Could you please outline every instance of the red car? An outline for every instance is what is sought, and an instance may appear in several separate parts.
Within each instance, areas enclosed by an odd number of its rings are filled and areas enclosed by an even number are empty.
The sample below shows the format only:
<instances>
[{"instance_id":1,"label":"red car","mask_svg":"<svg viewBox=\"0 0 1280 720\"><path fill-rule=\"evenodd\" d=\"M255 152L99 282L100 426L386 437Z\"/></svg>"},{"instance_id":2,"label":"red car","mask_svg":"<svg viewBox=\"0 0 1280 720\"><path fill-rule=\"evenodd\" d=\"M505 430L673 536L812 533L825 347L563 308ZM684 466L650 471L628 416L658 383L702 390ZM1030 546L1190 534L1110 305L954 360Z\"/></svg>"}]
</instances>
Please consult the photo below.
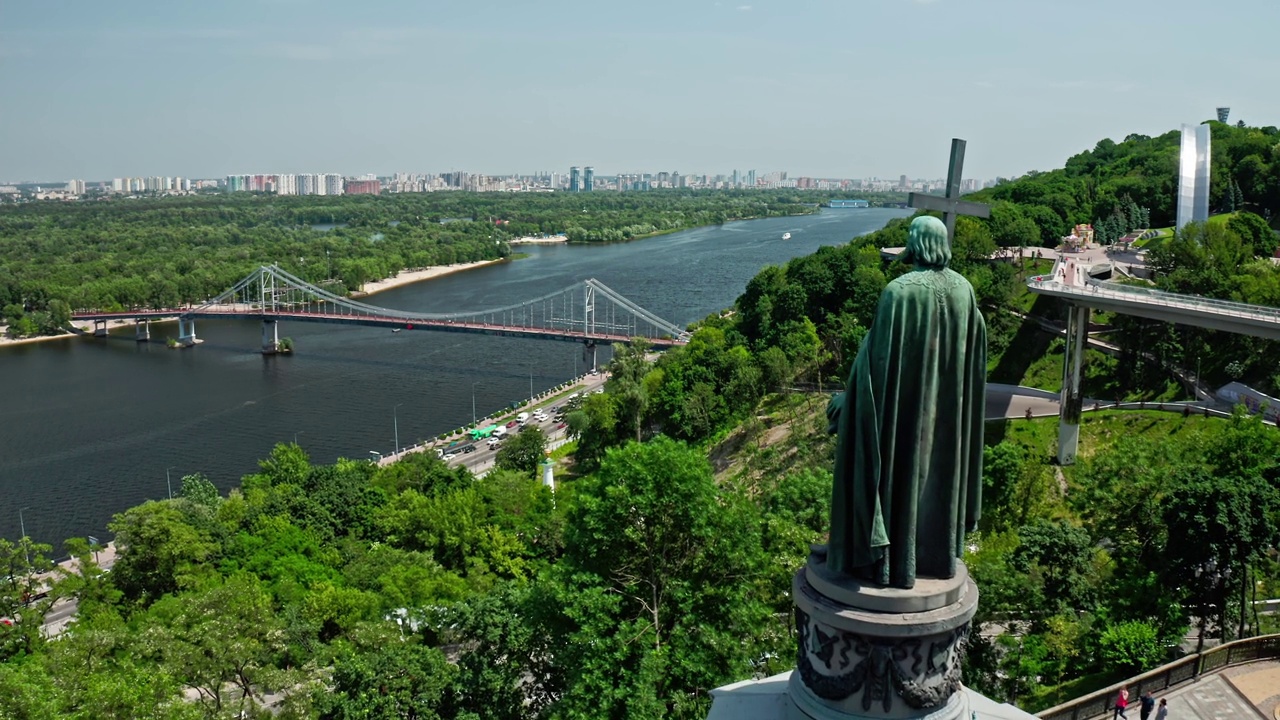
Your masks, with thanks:
<instances>
[{"instance_id":1,"label":"red car","mask_svg":"<svg viewBox=\"0 0 1280 720\"><path fill-rule=\"evenodd\" d=\"M519 425L518 421L514 421L507 422L506 427L508 429L516 427Z\"/></svg>"}]
</instances>

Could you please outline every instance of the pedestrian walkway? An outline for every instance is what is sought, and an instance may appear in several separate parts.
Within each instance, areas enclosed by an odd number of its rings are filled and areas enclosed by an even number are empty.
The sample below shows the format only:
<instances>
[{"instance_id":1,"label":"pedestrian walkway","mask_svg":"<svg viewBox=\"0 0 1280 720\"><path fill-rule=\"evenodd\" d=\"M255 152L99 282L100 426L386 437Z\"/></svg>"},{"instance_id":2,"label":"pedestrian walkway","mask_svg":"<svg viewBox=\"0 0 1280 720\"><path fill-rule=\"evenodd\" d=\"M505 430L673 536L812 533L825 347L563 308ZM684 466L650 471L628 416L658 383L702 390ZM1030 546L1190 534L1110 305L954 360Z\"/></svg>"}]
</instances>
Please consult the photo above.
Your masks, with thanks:
<instances>
[{"instance_id":1,"label":"pedestrian walkway","mask_svg":"<svg viewBox=\"0 0 1280 720\"><path fill-rule=\"evenodd\" d=\"M1265 661L1229 668L1222 673L1240 694L1244 697L1267 718L1280 718L1280 661Z\"/></svg>"},{"instance_id":2,"label":"pedestrian walkway","mask_svg":"<svg viewBox=\"0 0 1280 720\"><path fill-rule=\"evenodd\" d=\"M1260 709L1238 691L1223 673L1215 673L1177 688L1160 697L1168 701L1170 720L1193 718L1220 720L1269 720ZM1240 669L1246 669L1254 666L1248 665Z\"/></svg>"}]
</instances>

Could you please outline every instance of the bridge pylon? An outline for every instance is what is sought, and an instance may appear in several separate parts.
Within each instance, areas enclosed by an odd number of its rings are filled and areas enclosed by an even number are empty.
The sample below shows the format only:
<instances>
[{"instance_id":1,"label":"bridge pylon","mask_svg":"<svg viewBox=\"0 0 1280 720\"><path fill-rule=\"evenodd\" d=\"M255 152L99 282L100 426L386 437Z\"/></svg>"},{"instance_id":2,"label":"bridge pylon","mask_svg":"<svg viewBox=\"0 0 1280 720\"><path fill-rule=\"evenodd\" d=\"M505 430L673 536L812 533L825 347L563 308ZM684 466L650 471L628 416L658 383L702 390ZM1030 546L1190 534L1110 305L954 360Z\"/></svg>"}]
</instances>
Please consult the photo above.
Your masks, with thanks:
<instances>
[{"instance_id":1,"label":"bridge pylon","mask_svg":"<svg viewBox=\"0 0 1280 720\"><path fill-rule=\"evenodd\" d=\"M1065 338L1063 380L1060 401L1060 416L1057 459L1060 465L1074 465L1078 451L1080 417L1082 412L1083 398L1081 386L1082 369L1087 342L1090 308L1082 305L1069 305Z\"/></svg>"},{"instance_id":2,"label":"bridge pylon","mask_svg":"<svg viewBox=\"0 0 1280 720\"><path fill-rule=\"evenodd\" d=\"M276 320L270 319L264 319L262 322L262 354L267 355L276 354L279 350L278 324Z\"/></svg>"},{"instance_id":3,"label":"bridge pylon","mask_svg":"<svg viewBox=\"0 0 1280 720\"><path fill-rule=\"evenodd\" d=\"M196 337L195 318L187 318L179 317L179 332L178 343L184 346L193 346L202 342Z\"/></svg>"},{"instance_id":4,"label":"bridge pylon","mask_svg":"<svg viewBox=\"0 0 1280 720\"><path fill-rule=\"evenodd\" d=\"M135 338L137 342L148 342L150 339L150 333L149 329L150 321L149 319L140 319L135 322Z\"/></svg>"}]
</instances>

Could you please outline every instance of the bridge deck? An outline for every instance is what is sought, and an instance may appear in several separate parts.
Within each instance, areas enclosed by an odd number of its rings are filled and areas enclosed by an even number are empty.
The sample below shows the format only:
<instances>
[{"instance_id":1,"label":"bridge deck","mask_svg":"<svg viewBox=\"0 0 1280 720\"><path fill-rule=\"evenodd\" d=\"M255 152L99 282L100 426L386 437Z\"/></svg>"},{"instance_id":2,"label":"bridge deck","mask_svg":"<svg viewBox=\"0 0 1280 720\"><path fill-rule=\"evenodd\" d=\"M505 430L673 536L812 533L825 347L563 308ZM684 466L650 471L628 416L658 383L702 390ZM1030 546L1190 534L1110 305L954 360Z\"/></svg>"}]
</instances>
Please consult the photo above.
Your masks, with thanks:
<instances>
[{"instance_id":1,"label":"bridge deck","mask_svg":"<svg viewBox=\"0 0 1280 720\"><path fill-rule=\"evenodd\" d=\"M1038 276L1027 281L1030 292L1061 298L1077 305L1169 322L1272 339L1280 339L1280 309L1221 300L1170 293L1143 288L1090 281L1085 285L1072 285L1058 281L1052 276Z\"/></svg>"},{"instance_id":2,"label":"bridge deck","mask_svg":"<svg viewBox=\"0 0 1280 720\"><path fill-rule=\"evenodd\" d=\"M178 308L180 309L142 310L94 313L73 313L71 319L81 321L108 320L150 320L168 318L207 319L241 319L323 323L414 330L470 333L576 342L593 342L603 344L626 343L632 339L629 335L613 332L586 332L569 328L507 326L498 324L430 319L412 319L363 315L339 315L301 311L279 312L265 312L247 309ZM655 347L666 348L687 344L685 340L673 338L648 338Z\"/></svg>"}]
</instances>

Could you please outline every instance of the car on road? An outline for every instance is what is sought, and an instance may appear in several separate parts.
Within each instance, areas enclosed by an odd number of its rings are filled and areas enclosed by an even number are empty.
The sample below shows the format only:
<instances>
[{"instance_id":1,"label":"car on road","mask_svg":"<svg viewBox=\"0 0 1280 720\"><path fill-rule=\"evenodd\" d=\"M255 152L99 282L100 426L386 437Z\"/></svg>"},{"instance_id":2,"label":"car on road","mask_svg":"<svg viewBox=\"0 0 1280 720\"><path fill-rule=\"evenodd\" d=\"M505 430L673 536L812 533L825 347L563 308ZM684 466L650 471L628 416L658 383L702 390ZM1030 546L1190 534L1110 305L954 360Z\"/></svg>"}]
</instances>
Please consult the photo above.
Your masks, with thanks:
<instances>
[{"instance_id":1,"label":"car on road","mask_svg":"<svg viewBox=\"0 0 1280 720\"><path fill-rule=\"evenodd\" d=\"M547 415L541 410L535 410L532 415L533 419L539 422L545 422L547 419Z\"/></svg>"},{"instance_id":2,"label":"car on road","mask_svg":"<svg viewBox=\"0 0 1280 720\"><path fill-rule=\"evenodd\" d=\"M511 420L513 421L508 422L505 427L509 429L517 427L520 423L516 420Z\"/></svg>"},{"instance_id":3,"label":"car on road","mask_svg":"<svg viewBox=\"0 0 1280 720\"><path fill-rule=\"evenodd\" d=\"M443 454L442 459L447 462L456 458L458 454L451 452Z\"/></svg>"},{"instance_id":4,"label":"car on road","mask_svg":"<svg viewBox=\"0 0 1280 720\"><path fill-rule=\"evenodd\" d=\"M525 412L520 412L516 418L517 422L522 424L526 422L529 417L529 413Z\"/></svg>"},{"instance_id":5,"label":"car on road","mask_svg":"<svg viewBox=\"0 0 1280 720\"><path fill-rule=\"evenodd\" d=\"M475 452L477 448L474 444L469 444L462 447L461 450L462 453L467 454Z\"/></svg>"},{"instance_id":6,"label":"car on road","mask_svg":"<svg viewBox=\"0 0 1280 720\"><path fill-rule=\"evenodd\" d=\"M497 438L490 438L487 444L489 449L493 449L497 448L500 444L500 440Z\"/></svg>"}]
</instances>

